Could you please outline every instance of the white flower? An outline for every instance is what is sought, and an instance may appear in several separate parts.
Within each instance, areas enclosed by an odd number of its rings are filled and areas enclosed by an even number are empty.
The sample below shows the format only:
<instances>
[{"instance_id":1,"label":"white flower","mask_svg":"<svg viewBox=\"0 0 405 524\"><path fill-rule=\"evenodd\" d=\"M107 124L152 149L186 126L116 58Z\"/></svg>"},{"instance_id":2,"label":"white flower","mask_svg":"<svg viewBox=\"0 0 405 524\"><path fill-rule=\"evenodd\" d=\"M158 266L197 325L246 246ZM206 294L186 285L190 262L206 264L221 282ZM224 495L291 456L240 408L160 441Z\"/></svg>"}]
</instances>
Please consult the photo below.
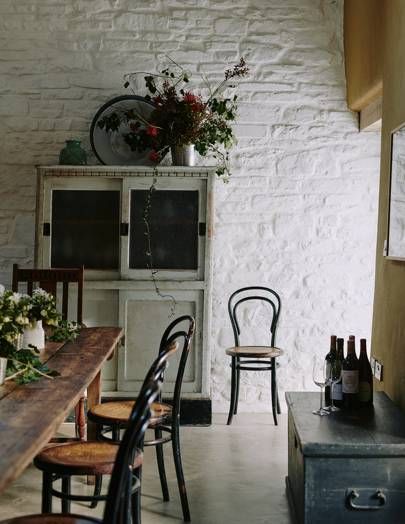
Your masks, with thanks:
<instances>
[{"instance_id":1,"label":"white flower","mask_svg":"<svg viewBox=\"0 0 405 524\"><path fill-rule=\"evenodd\" d=\"M3 320L3 323L7 323L11 321L10 317L6 316L4 316L2 320Z\"/></svg>"},{"instance_id":2,"label":"white flower","mask_svg":"<svg viewBox=\"0 0 405 524\"><path fill-rule=\"evenodd\" d=\"M47 311L44 309L42 309L40 313L42 317L45 317L45 319L47 315Z\"/></svg>"},{"instance_id":3,"label":"white flower","mask_svg":"<svg viewBox=\"0 0 405 524\"><path fill-rule=\"evenodd\" d=\"M14 302L12 303L17 304L20 300L21 298L21 294L16 292L14 292L9 298L10 302Z\"/></svg>"}]
</instances>

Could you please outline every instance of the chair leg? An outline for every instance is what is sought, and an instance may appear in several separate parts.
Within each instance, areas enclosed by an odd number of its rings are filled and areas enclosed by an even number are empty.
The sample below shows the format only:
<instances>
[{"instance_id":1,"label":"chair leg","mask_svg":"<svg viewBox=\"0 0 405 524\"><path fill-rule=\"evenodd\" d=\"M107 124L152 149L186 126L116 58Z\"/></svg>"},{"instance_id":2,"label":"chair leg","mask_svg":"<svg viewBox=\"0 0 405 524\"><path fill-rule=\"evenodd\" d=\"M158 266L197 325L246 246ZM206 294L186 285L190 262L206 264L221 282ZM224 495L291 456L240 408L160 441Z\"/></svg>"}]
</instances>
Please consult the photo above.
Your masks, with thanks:
<instances>
[{"instance_id":1,"label":"chair leg","mask_svg":"<svg viewBox=\"0 0 405 524\"><path fill-rule=\"evenodd\" d=\"M86 436L86 426L85 405L85 401L84 397L81 397L78 403L75 408L75 426L76 436L81 440L85 440Z\"/></svg>"},{"instance_id":2,"label":"chair leg","mask_svg":"<svg viewBox=\"0 0 405 524\"><path fill-rule=\"evenodd\" d=\"M276 388L277 390L277 414L281 414L281 410L280 403L279 399L278 388Z\"/></svg>"},{"instance_id":3,"label":"chair leg","mask_svg":"<svg viewBox=\"0 0 405 524\"><path fill-rule=\"evenodd\" d=\"M112 427L112 438L115 443L119 443L120 441L120 425L118 424L114 424Z\"/></svg>"},{"instance_id":4,"label":"chair leg","mask_svg":"<svg viewBox=\"0 0 405 524\"><path fill-rule=\"evenodd\" d=\"M95 478L95 483L93 496L96 497L100 495L101 493L102 486L102 482L103 478L102 475L96 475ZM96 508L98 503L98 500L95 499L91 502L90 507L91 508Z\"/></svg>"},{"instance_id":5,"label":"chair leg","mask_svg":"<svg viewBox=\"0 0 405 524\"><path fill-rule=\"evenodd\" d=\"M62 490L61 490L63 494L70 495L71 493L71 477L69 476L65 476L63 477L62 478ZM71 501L65 498L61 498L61 507L62 513L70 513L71 511Z\"/></svg>"},{"instance_id":6,"label":"chair leg","mask_svg":"<svg viewBox=\"0 0 405 524\"><path fill-rule=\"evenodd\" d=\"M230 407L228 416L227 425L230 425L232 421L235 410L236 398L236 382L237 378L236 371L236 358L232 356L232 361L231 366L232 370L231 379L231 390Z\"/></svg>"},{"instance_id":7,"label":"chair leg","mask_svg":"<svg viewBox=\"0 0 405 524\"><path fill-rule=\"evenodd\" d=\"M237 413L238 407L239 394L240 378L240 370L239 368L240 360L237 356L236 363L236 398L235 402L234 415L238 414Z\"/></svg>"},{"instance_id":8,"label":"chair leg","mask_svg":"<svg viewBox=\"0 0 405 524\"><path fill-rule=\"evenodd\" d=\"M52 513L52 496L51 492L52 488L52 474L43 471L42 480L42 500L41 513Z\"/></svg>"},{"instance_id":9,"label":"chair leg","mask_svg":"<svg viewBox=\"0 0 405 524\"><path fill-rule=\"evenodd\" d=\"M139 488L132 494L131 499L131 506L132 524L141 524L141 487L142 467L141 467L134 471L134 476L138 479L140 484Z\"/></svg>"},{"instance_id":10,"label":"chair leg","mask_svg":"<svg viewBox=\"0 0 405 524\"><path fill-rule=\"evenodd\" d=\"M175 421L173 426L172 433L172 441L173 455L178 485L182 508L183 514L183 520L186 522L190 522L191 519L184 477L182 465L180 446L179 431L179 421Z\"/></svg>"},{"instance_id":11,"label":"chair leg","mask_svg":"<svg viewBox=\"0 0 405 524\"><path fill-rule=\"evenodd\" d=\"M163 444L158 444L155 446L156 450L156 455L161 486L163 498L164 501L168 501L170 500L168 487L164 461L164 451ZM162 438L162 432L160 428L155 428L155 440Z\"/></svg>"},{"instance_id":12,"label":"chair leg","mask_svg":"<svg viewBox=\"0 0 405 524\"><path fill-rule=\"evenodd\" d=\"M274 359L272 359L271 381L271 394L272 410L274 423L277 427L278 424L277 419L277 399L278 395L277 391L276 372Z\"/></svg>"}]
</instances>

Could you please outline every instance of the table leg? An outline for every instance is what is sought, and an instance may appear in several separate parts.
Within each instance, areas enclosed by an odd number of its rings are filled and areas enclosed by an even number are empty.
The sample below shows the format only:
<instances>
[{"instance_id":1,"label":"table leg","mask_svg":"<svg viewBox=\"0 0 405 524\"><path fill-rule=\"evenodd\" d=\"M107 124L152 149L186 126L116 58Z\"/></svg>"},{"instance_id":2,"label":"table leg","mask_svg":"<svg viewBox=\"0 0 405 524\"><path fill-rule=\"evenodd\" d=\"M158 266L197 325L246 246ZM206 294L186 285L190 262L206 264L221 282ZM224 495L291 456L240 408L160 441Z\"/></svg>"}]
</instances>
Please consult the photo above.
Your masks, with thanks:
<instances>
[{"instance_id":1,"label":"table leg","mask_svg":"<svg viewBox=\"0 0 405 524\"><path fill-rule=\"evenodd\" d=\"M94 379L88 387L87 392L87 409L90 409L101 402L101 371L99 371ZM96 439L96 424L88 419L87 424L87 439L91 441Z\"/></svg>"},{"instance_id":2,"label":"table leg","mask_svg":"<svg viewBox=\"0 0 405 524\"><path fill-rule=\"evenodd\" d=\"M87 389L87 408L88 410L97 404L101 403L101 369L93 380L89 385ZM97 435L96 424L88 419L87 422L87 440L92 441L96 440ZM87 476L87 484L91 485L95 484L95 476Z\"/></svg>"}]
</instances>

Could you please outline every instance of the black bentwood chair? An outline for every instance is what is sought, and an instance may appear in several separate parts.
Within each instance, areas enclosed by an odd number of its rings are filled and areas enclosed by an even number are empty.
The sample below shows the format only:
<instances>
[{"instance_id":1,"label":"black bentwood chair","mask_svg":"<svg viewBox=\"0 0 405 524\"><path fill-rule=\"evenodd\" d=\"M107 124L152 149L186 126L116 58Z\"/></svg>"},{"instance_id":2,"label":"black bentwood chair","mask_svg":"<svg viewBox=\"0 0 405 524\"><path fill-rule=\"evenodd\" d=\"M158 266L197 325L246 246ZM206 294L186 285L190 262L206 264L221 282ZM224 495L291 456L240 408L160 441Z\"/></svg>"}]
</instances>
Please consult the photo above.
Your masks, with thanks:
<instances>
[{"instance_id":1,"label":"black bentwood chair","mask_svg":"<svg viewBox=\"0 0 405 524\"><path fill-rule=\"evenodd\" d=\"M71 493L71 477L81 475L95 475L97 479L101 479L102 474L113 474L120 443L81 441L48 446L41 451L34 460L34 464L43 472L42 507L42 513L48 514L52 513L52 496L62 499L62 513L70 513L70 501L87 501L92 502L92 508L98 500L108 500L110 495L100 495L100 489L97 489L97 494L92 496L82 495L75 495ZM152 365L145 378L141 391L141 399L151 383L157 383L161 385L167 358L177 350L178 345L174 342L169 342L162 351ZM135 472L133 485L130 487L133 492L131 508L134 523L140 522L140 481L140 475L142 460L142 453L137 449L133 448L132 453L131 470ZM53 484L58 478L62 478L62 488L59 492L53 488ZM143 434L141 438L137 440L137 447L142 448ZM135 407L134 406L129 415L129 420L132 420ZM129 513L129 500L126 509ZM148 414L148 423L151 416ZM153 400L158 396L154 395Z\"/></svg>"},{"instance_id":2,"label":"black bentwood chair","mask_svg":"<svg viewBox=\"0 0 405 524\"><path fill-rule=\"evenodd\" d=\"M191 316L185 315L176 319L167 327L160 342L159 353L170 343L174 341L182 341L182 350L176 376L174 391L171 405L163 403L161 393L157 401L152 406L152 416L149 423L149 428L154 430L154 440L144 440L144 446L154 446L156 450L158 468L164 501L169 501L169 494L165 469L163 445L172 442L173 455L184 521L190 522L190 513L181 458L179 426L180 426L180 411L182 383L186 364L190 350L192 337L195 329L195 321ZM107 440L106 434L111 432L113 441L119 440L121 428L126 426L134 401L115 401L98 404L88 412L88 418L98 424L99 428L100 438Z\"/></svg>"},{"instance_id":3,"label":"black bentwood chair","mask_svg":"<svg viewBox=\"0 0 405 524\"><path fill-rule=\"evenodd\" d=\"M276 426L277 424L277 413L280 414L280 409L277 386L276 373L277 366L276 362L276 358L282 354L282 350L275 346L276 330L281 308L281 301L279 295L272 289L260 286L252 286L242 288L234 292L230 297L228 303L228 310L232 326L234 336L235 346L226 350L226 354L232 357L231 392L230 406L227 424L230 425L235 414L237 414L240 379L240 371L271 371L271 394L273 418ZM270 337L270 346L241 346L239 338L241 333L240 324L237 314L239 306L246 302L263 302L269 305L270 313L269 323Z\"/></svg>"},{"instance_id":4,"label":"black bentwood chair","mask_svg":"<svg viewBox=\"0 0 405 524\"><path fill-rule=\"evenodd\" d=\"M158 396L160 388L157 380L151 380L143 387L128 421L127 429L119 446L111 478L103 519L101 520L85 516L65 514L50 514L32 515L4 520L0 524L89 524L93 523L104 524L140 524L136 515L131 518L130 512L131 500L135 478L133 472L135 449L141 445L151 414L150 408L154 400ZM160 373L163 373L164 366L163 362Z\"/></svg>"}]
</instances>

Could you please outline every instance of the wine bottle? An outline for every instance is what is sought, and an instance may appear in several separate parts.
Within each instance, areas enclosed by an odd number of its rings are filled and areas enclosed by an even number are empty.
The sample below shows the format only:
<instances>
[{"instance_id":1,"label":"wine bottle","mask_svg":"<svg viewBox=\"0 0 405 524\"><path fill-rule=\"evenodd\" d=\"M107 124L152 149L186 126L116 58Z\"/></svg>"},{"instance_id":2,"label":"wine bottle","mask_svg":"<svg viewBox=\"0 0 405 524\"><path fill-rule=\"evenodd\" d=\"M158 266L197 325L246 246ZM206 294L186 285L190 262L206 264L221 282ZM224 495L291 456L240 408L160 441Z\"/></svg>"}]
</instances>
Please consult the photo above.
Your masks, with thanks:
<instances>
[{"instance_id":1,"label":"wine bottle","mask_svg":"<svg viewBox=\"0 0 405 524\"><path fill-rule=\"evenodd\" d=\"M342 391L344 408L351 409L357 406L359 386L359 362L355 350L355 343L354 336L350 336L347 345L347 353L346 357L343 361L342 368Z\"/></svg>"},{"instance_id":2,"label":"wine bottle","mask_svg":"<svg viewBox=\"0 0 405 524\"><path fill-rule=\"evenodd\" d=\"M366 339L360 339L360 346L359 369L359 393L358 397L359 405L362 406L369 405L373 403L373 376L371 366L367 355L366 344Z\"/></svg>"},{"instance_id":3,"label":"wine bottle","mask_svg":"<svg viewBox=\"0 0 405 524\"><path fill-rule=\"evenodd\" d=\"M337 407L341 408L343 404L342 389L342 366L344 358L344 338L337 338L337 357L335 363L334 369L332 375L334 379L340 378L333 386L332 396L333 404Z\"/></svg>"},{"instance_id":4,"label":"wine bottle","mask_svg":"<svg viewBox=\"0 0 405 524\"><path fill-rule=\"evenodd\" d=\"M337 337L334 335L332 335L330 341L330 350L325 357L326 365L326 377L331 377L331 371L333 367L334 363L336 359L336 343ZM331 394L330 396L331 391L330 382L325 387L325 406L329 406L331 402Z\"/></svg>"}]
</instances>

